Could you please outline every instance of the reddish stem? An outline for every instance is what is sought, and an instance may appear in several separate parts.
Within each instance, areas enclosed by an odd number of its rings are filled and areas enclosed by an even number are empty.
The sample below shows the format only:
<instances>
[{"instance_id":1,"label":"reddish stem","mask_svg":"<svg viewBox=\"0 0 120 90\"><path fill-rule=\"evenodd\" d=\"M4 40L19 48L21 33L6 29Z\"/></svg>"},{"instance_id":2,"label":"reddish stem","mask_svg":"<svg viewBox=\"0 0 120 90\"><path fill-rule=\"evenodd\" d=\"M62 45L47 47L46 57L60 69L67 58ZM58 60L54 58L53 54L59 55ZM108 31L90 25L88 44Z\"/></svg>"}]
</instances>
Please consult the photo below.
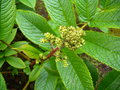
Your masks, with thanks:
<instances>
[{"instance_id":1,"label":"reddish stem","mask_svg":"<svg viewBox=\"0 0 120 90\"><path fill-rule=\"evenodd\" d=\"M55 55L53 54L58 50L60 49L57 47L51 51L46 57L47 60L49 58Z\"/></svg>"}]
</instances>

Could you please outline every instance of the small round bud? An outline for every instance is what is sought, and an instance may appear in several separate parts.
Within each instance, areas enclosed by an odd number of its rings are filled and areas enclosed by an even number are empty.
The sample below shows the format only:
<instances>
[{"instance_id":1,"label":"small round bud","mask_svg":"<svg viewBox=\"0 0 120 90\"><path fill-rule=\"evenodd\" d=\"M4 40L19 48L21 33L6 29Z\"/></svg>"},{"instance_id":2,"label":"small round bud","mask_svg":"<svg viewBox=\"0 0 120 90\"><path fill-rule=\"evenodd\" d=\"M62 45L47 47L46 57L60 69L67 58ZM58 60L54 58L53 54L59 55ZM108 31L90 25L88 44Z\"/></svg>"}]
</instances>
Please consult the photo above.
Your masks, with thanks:
<instances>
[{"instance_id":1,"label":"small round bud","mask_svg":"<svg viewBox=\"0 0 120 90\"><path fill-rule=\"evenodd\" d=\"M63 60L63 63L64 67L68 67L69 64L68 64L67 60Z\"/></svg>"},{"instance_id":2,"label":"small round bud","mask_svg":"<svg viewBox=\"0 0 120 90\"><path fill-rule=\"evenodd\" d=\"M59 62L61 59L58 57L56 57L55 62Z\"/></svg>"}]
</instances>

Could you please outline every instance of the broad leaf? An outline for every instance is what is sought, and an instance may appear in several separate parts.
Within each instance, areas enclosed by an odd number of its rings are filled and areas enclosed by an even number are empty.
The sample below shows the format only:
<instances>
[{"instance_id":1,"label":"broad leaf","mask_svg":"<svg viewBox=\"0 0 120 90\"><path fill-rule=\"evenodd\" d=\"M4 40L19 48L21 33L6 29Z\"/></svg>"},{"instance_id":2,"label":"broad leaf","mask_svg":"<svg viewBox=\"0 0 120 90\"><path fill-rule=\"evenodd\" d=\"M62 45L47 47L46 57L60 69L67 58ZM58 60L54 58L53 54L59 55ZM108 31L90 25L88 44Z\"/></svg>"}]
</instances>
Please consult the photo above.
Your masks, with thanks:
<instances>
[{"instance_id":1,"label":"broad leaf","mask_svg":"<svg viewBox=\"0 0 120 90\"><path fill-rule=\"evenodd\" d=\"M39 59L39 54L43 52L38 49L28 44L23 44L25 45L20 46L18 49L24 53L29 57L33 59Z\"/></svg>"},{"instance_id":2,"label":"broad leaf","mask_svg":"<svg viewBox=\"0 0 120 90\"><path fill-rule=\"evenodd\" d=\"M44 37L43 33L47 32L54 33L50 27L47 22L43 17L39 15L34 13L35 12L28 11L18 10L17 12L17 16L16 20L19 27L22 32L29 40L38 45L42 47L47 48L49 47L49 44L44 43L44 44L40 42L40 39L43 38L44 38Z\"/></svg>"},{"instance_id":3,"label":"broad leaf","mask_svg":"<svg viewBox=\"0 0 120 90\"><path fill-rule=\"evenodd\" d=\"M8 37L8 36L12 30L15 18L15 0L1 0L0 3L0 40L3 40Z\"/></svg>"},{"instance_id":4,"label":"broad leaf","mask_svg":"<svg viewBox=\"0 0 120 90\"><path fill-rule=\"evenodd\" d=\"M77 2L75 3L78 10L78 14L79 14L82 21L87 21L91 20L91 19L95 14L97 8L98 2L98 0L74 0Z\"/></svg>"},{"instance_id":5,"label":"broad leaf","mask_svg":"<svg viewBox=\"0 0 120 90\"><path fill-rule=\"evenodd\" d=\"M8 63L9 64L14 67L20 69L22 69L26 67L25 63L19 58L12 56L8 57L5 58Z\"/></svg>"},{"instance_id":6,"label":"broad leaf","mask_svg":"<svg viewBox=\"0 0 120 90\"><path fill-rule=\"evenodd\" d=\"M7 36L3 41L7 43L8 44L10 44L13 40L15 37L17 30L18 29L13 29L11 33L7 35ZM1 42L0 43L0 50L3 50L7 48L7 45L6 45Z\"/></svg>"},{"instance_id":7,"label":"broad leaf","mask_svg":"<svg viewBox=\"0 0 120 90\"><path fill-rule=\"evenodd\" d=\"M4 78L0 72L0 90L7 90L6 84Z\"/></svg>"},{"instance_id":8,"label":"broad leaf","mask_svg":"<svg viewBox=\"0 0 120 90\"><path fill-rule=\"evenodd\" d=\"M100 0L101 8L105 10L108 9L108 10L111 9L115 8L119 8L120 4L120 0Z\"/></svg>"},{"instance_id":9,"label":"broad leaf","mask_svg":"<svg viewBox=\"0 0 120 90\"><path fill-rule=\"evenodd\" d=\"M34 89L37 90L57 90L55 89L57 82L57 77L48 73L45 69L42 69L41 73L37 80L36 80Z\"/></svg>"},{"instance_id":10,"label":"broad leaf","mask_svg":"<svg viewBox=\"0 0 120 90\"><path fill-rule=\"evenodd\" d=\"M66 67L65 68L62 62L62 61L57 62L57 68L61 78L67 90L94 90L93 86L92 79L88 70L86 66L83 61L78 57L80 56L78 56L72 51L68 49L64 48L63 51L67 56L68 58L68 64L70 64Z\"/></svg>"},{"instance_id":11,"label":"broad leaf","mask_svg":"<svg viewBox=\"0 0 120 90\"><path fill-rule=\"evenodd\" d=\"M35 9L36 1L38 0L21 0L19 1L26 5L34 9Z\"/></svg>"},{"instance_id":12,"label":"broad leaf","mask_svg":"<svg viewBox=\"0 0 120 90\"><path fill-rule=\"evenodd\" d=\"M84 37L85 39L85 43L84 47L83 45L81 49L87 54L93 57L99 61L115 69L120 71L120 37L118 37L112 36L97 32L96 32L91 31L86 33L88 34Z\"/></svg>"},{"instance_id":13,"label":"broad leaf","mask_svg":"<svg viewBox=\"0 0 120 90\"><path fill-rule=\"evenodd\" d=\"M57 81L56 89L54 90L66 90L66 89L61 79L60 80L60 76Z\"/></svg>"},{"instance_id":14,"label":"broad leaf","mask_svg":"<svg viewBox=\"0 0 120 90\"><path fill-rule=\"evenodd\" d=\"M0 58L4 57L4 52L2 51L0 51Z\"/></svg>"},{"instance_id":15,"label":"broad leaf","mask_svg":"<svg viewBox=\"0 0 120 90\"><path fill-rule=\"evenodd\" d=\"M72 3L70 0L44 0L45 5L50 16L53 20L53 22L54 20L56 24L57 23L59 25L76 26L76 22L74 13Z\"/></svg>"},{"instance_id":16,"label":"broad leaf","mask_svg":"<svg viewBox=\"0 0 120 90\"><path fill-rule=\"evenodd\" d=\"M94 16L90 22L89 23L90 26L95 27L102 27L115 28L120 28L120 9L114 9L112 10L100 12Z\"/></svg>"},{"instance_id":17,"label":"broad leaf","mask_svg":"<svg viewBox=\"0 0 120 90\"><path fill-rule=\"evenodd\" d=\"M35 67L34 68L31 72L29 76L29 82L35 81L39 76L43 67L39 65L38 65Z\"/></svg>"},{"instance_id":18,"label":"broad leaf","mask_svg":"<svg viewBox=\"0 0 120 90\"><path fill-rule=\"evenodd\" d=\"M28 42L24 41L20 41L16 42L10 46L14 47L12 48L8 47L7 50L6 48L4 52L5 56L9 56L17 54L18 53L14 50L12 49L16 49L25 44L28 44Z\"/></svg>"},{"instance_id":19,"label":"broad leaf","mask_svg":"<svg viewBox=\"0 0 120 90\"><path fill-rule=\"evenodd\" d=\"M5 58L0 58L0 68L1 68L5 61Z\"/></svg>"},{"instance_id":20,"label":"broad leaf","mask_svg":"<svg viewBox=\"0 0 120 90\"><path fill-rule=\"evenodd\" d=\"M98 71L96 67L90 62L88 60L84 60L84 61L90 72L92 79L92 80L94 84L95 87L96 84L97 79L98 81Z\"/></svg>"},{"instance_id":21,"label":"broad leaf","mask_svg":"<svg viewBox=\"0 0 120 90\"><path fill-rule=\"evenodd\" d=\"M120 90L120 72L118 72L114 70L110 72L106 75L105 76L101 82L98 86L98 90Z\"/></svg>"}]
</instances>

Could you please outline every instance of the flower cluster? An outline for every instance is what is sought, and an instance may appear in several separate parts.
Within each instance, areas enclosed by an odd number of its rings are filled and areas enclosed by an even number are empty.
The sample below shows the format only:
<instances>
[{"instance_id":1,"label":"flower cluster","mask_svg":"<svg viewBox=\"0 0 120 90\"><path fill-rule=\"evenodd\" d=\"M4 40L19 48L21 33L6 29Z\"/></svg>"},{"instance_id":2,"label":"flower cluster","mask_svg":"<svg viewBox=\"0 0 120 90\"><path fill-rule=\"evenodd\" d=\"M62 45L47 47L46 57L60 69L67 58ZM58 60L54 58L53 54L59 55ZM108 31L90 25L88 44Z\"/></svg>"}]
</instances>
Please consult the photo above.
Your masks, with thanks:
<instances>
[{"instance_id":1,"label":"flower cluster","mask_svg":"<svg viewBox=\"0 0 120 90\"><path fill-rule=\"evenodd\" d=\"M44 43L50 42L51 45L55 45L60 48L62 45L62 40L58 37L57 37L54 35L47 32L47 33L44 34L45 38L43 38L42 37L41 42Z\"/></svg>"},{"instance_id":2,"label":"flower cluster","mask_svg":"<svg viewBox=\"0 0 120 90\"><path fill-rule=\"evenodd\" d=\"M60 29L59 27L61 34L61 38L63 39L64 45L65 46L73 50L74 50L80 47L84 44L84 39L82 38L81 37L86 34L85 33L81 28L77 28L70 26L71 27L60 26Z\"/></svg>"},{"instance_id":3,"label":"flower cluster","mask_svg":"<svg viewBox=\"0 0 120 90\"><path fill-rule=\"evenodd\" d=\"M84 39L81 37L85 35L85 33L82 29L77 27L77 28L70 26L71 27L61 26L60 27L59 29L61 34L60 36L62 37L56 37L55 35L48 33L48 32L44 34L45 38L41 39L42 44L43 43L50 42L52 46L53 45L57 45L55 46L60 48L63 46L67 47L72 50L74 50L80 47L84 44Z\"/></svg>"},{"instance_id":4,"label":"flower cluster","mask_svg":"<svg viewBox=\"0 0 120 90\"><path fill-rule=\"evenodd\" d=\"M74 50L81 47L84 43L84 39L81 37L85 35L85 33L82 29L77 27L77 28L71 26L69 27L64 26L60 26L59 30L61 34L60 37L56 37L55 35L48 33L48 32L44 34L45 38L41 39L42 44L43 43L45 43L49 42L52 46L53 48L54 46L59 48L59 50L55 52L54 56L55 54L56 56L56 62L62 60L65 67L68 66L67 59L67 57L62 55L62 53L60 49L61 48L65 46L66 47L72 50Z\"/></svg>"}]
</instances>

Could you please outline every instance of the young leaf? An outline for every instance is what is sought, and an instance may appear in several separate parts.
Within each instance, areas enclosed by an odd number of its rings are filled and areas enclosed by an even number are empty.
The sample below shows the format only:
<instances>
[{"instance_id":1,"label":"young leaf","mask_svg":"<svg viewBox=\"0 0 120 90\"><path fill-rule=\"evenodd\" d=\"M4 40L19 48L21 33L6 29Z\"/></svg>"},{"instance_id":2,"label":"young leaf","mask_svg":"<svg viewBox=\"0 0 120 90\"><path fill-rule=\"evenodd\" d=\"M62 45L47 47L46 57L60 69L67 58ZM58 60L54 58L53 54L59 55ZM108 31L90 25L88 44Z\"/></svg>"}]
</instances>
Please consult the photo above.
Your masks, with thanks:
<instances>
[{"instance_id":1,"label":"young leaf","mask_svg":"<svg viewBox=\"0 0 120 90\"><path fill-rule=\"evenodd\" d=\"M119 8L120 4L120 0L100 0L100 4L102 9L106 10L107 8L107 10L115 8Z\"/></svg>"},{"instance_id":2,"label":"young leaf","mask_svg":"<svg viewBox=\"0 0 120 90\"><path fill-rule=\"evenodd\" d=\"M10 44L13 40L16 34L17 30L18 29L13 29L11 33L9 34L8 35L3 41L7 43L8 44ZM7 46L1 42L0 43L0 50L3 50L7 48Z\"/></svg>"},{"instance_id":3,"label":"young leaf","mask_svg":"<svg viewBox=\"0 0 120 90\"><path fill-rule=\"evenodd\" d=\"M95 14L97 8L98 2L98 0L74 0L77 2L75 3L78 10L79 15L80 15L82 21L90 21L91 19Z\"/></svg>"},{"instance_id":4,"label":"young leaf","mask_svg":"<svg viewBox=\"0 0 120 90\"><path fill-rule=\"evenodd\" d=\"M35 81L39 76L43 67L39 65L37 65L31 72L29 76L29 82Z\"/></svg>"},{"instance_id":5,"label":"young leaf","mask_svg":"<svg viewBox=\"0 0 120 90\"><path fill-rule=\"evenodd\" d=\"M17 54L17 52L11 48L9 46L7 49L6 48L4 52L5 56L9 56ZM10 46L14 47L12 48L18 48L23 45L26 44L28 44L28 42L24 41L19 41L17 42L16 42Z\"/></svg>"},{"instance_id":6,"label":"young leaf","mask_svg":"<svg viewBox=\"0 0 120 90\"><path fill-rule=\"evenodd\" d=\"M5 61L5 58L0 58L0 68L1 68Z\"/></svg>"},{"instance_id":7,"label":"young leaf","mask_svg":"<svg viewBox=\"0 0 120 90\"><path fill-rule=\"evenodd\" d=\"M100 12L94 16L90 22L89 23L90 26L93 27L101 27L114 28L120 28L120 21L119 23L120 19L120 9L112 9L114 10L103 11L105 12Z\"/></svg>"},{"instance_id":8,"label":"young leaf","mask_svg":"<svg viewBox=\"0 0 120 90\"><path fill-rule=\"evenodd\" d=\"M114 70L112 71L108 73L107 72L107 76L106 74L105 76L101 82L98 86L98 90L120 90L120 72L118 72Z\"/></svg>"},{"instance_id":9,"label":"young leaf","mask_svg":"<svg viewBox=\"0 0 120 90\"><path fill-rule=\"evenodd\" d=\"M67 90L94 90L93 83L92 84L92 79L88 70L84 62L72 51L66 48L64 48L63 51L67 56L68 58L68 64L70 64L66 67L65 68L62 62L62 61L57 62L57 68L61 78Z\"/></svg>"},{"instance_id":10,"label":"young leaf","mask_svg":"<svg viewBox=\"0 0 120 90\"><path fill-rule=\"evenodd\" d=\"M25 44L20 47L18 49L23 52L29 57L33 59L39 59L39 54L43 51L41 51L34 47L28 44Z\"/></svg>"},{"instance_id":11,"label":"young leaf","mask_svg":"<svg viewBox=\"0 0 120 90\"><path fill-rule=\"evenodd\" d=\"M4 78L0 72L0 90L7 90L7 88Z\"/></svg>"},{"instance_id":12,"label":"young leaf","mask_svg":"<svg viewBox=\"0 0 120 90\"><path fill-rule=\"evenodd\" d=\"M22 69L26 67L25 63L19 58L12 56L8 57L5 58L5 59L8 63L9 64L14 67L20 69Z\"/></svg>"},{"instance_id":13,"label":"young leaf","mask_svg":"<svg viewBox=\"0 0 120 90\"><path fill-rule=\"evenodd\" d=\"M55 76L50 74L43 68L41 72L41 73L38 78L35 82L35 85L34 90L57 90L55 88L57 83L57 79L59 79Z\"/></svg>"},{"instance_id":14,"label":"young leaf","mask_svg":"<svg viewBox=\"0 0 120 90\"><path fill-rule=\"evenodd\" d=\"M83 45L81 49L87 54L93 57L99 61L115 69L120 71L120 61L119 63L120 59L120 37L118 37L107 35L103 33L96 32L90 31L86 32L87 35L83 38L85 38L85 45Z\"/></svg>"},{"instance_id":15,"label":"young leaf","mask_svg":"<svg viewBox=\"0 0 120 90\"><path fill-rule=\"evenodd\" d=\"M35 9L36 1L37 0L21 0L19 1L26 5L34 9Z\"/></svg>"},{"instance_id":16,"label":"young leaf","mask_svg":"<svg viewBox=\"0 0 120 90\"><path fill-rule=\"evenodd\" d=\"M15 0L1 0L0 3L0 40L4 40L5 38L9 39L7 38L10 33L12 30L15 18Z\"/></svg>"},{"instance_id":17,"label":"young leaf","mask_svg":"<svg viewBox=\"0 0 120 90\"><path fill-rule=\"evenodd\" d=\"M49 44L44 43L44 44L40 42L40 39L43 38L44 38L44 37L43 33L47 32L54 33L50 27L45 19L41 16L35 13L30 11L18 10L17 13L16 20L19 27L22 32L29 40L38 45L45 48L46 49L48 49L49 46L50 48Z\"/></svg>"},{"instance_id":18,"label":"young leaf","mask_svg":"<svg viewBox=\"0 0 120 90\"><path fill-rule=\"evenodd\" d=\"M45 5L50 16L53 20L53 22L54 20L56 24L57 23L59 25L76 26L76 21L73 9L72 2L69 0L44 0Z\"/></svg>"}]
</instances>

